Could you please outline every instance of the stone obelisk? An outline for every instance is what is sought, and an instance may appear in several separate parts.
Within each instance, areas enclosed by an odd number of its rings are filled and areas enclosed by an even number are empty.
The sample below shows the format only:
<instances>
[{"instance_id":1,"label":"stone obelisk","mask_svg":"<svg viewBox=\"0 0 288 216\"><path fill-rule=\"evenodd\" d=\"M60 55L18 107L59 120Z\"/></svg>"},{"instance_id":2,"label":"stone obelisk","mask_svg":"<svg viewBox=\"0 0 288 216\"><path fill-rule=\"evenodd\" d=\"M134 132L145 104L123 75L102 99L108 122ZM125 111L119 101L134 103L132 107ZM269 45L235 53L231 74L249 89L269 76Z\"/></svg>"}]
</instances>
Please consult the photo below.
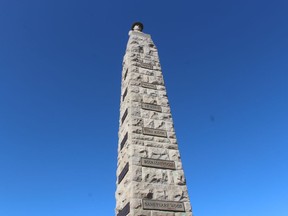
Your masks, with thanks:
<instances>
[{"instance_id":1,"label":"stone obelisk","mask_svg":"<svg viewBox=\"0 0 288 216\"><path fill-rule=\"evenodd\" d=\"M120 216L192 216L192 211L189 199L175 132L160 64L157 50L149 34L142 33L143 24L138 22L132 25L132 29L129 33L129 39L123 62L121 93L121 102L120 109L118 154L117 175L116 206L115 215Z\"/></svg>"}]
</instances>

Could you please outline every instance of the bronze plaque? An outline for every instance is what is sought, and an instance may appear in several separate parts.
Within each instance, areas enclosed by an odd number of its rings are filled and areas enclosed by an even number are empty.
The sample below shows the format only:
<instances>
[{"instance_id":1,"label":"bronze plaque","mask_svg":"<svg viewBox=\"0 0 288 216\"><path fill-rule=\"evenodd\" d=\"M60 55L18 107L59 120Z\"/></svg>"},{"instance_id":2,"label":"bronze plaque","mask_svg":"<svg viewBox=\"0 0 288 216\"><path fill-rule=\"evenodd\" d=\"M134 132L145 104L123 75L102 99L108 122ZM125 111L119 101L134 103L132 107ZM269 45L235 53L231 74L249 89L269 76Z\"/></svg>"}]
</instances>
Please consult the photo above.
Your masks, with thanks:
<instances>
[{"instance_id":1,"label":"bronze plaque","mask_svg":"<svg viewBox=\"0 0 288 216\"><path fill-rule=\"evenodd\" d=\"M151 110L159 112L162 112L162 110L161 106L152 104L144 103L142 103L142 109Z\"/></svg>"},{"instance_id":2,"label":"bronze plaque","mask_svg":"<svg viewBox=\"0 0 288 216\"><path fill-rule=\"evenodd\" d=\"M143 127L142 130L142 131L144 135L149 135L163 137L167 137L167 132L163 130L157 129L155 129Z\"/></svg>"},{"instance_id":3,"label":"bronze plaque","mask_svg":"<svg viewBox=\"0 0 288 216\"><path fill-rule=\"evenodd\" d=\"M120 149L121 151L124 146L128 138L128 132L126 132L126 133L120 144Z\"/></svg>"},{"instance_id":4,"label":"bronze plaque","mask_svg":"<svg viewBox=\"0 0 288 216\"><path fill-rule=\"evenodd\" d=\"M121 124L124 122L128 114L128 108L127 108L123 115L121 119Z\"/></svg>"},{"instance_id":5,"label":"bronze plaque","mask_svg":"<svg viewBox=\"0 0 288 216\"><path fill-rule=\"evenodd\" d=\"M123 95L122 100L123 102L126 96L128 91L128 87L127 87Z\"/></svg>"},{"instance_id":6,"label":"bronze plaque","mask_svg":"<svg viewBox=\"0 0 288 216\"><path fill-rule=\"evenodd\" d=\"M153 69L153 65L150 63L139 62L138 66L142 67L143 68L149 69Z\"/></svg>"},{"instance_id":7,"label":"bronze plaque","mask_svg":"<svg viewBox=\"0 0 288 216\"><path fill-rule=\"evenodd\" d=\"M119 185L124 178L129 170L129 163L127 162L125 166L121 172L118 177L118 183Z\"/></svg>"},{"instance_id":8,"label":"bronze plaque","mask_svg":"<svg viewBox=\"0 0 288 216\"><path fill-rule=\"evenodd\" d=\"M182 202L167 201L151 200L147 199L143 199L142 201L143 205L143 209L146 210L155 210L170 211L181 212L185 212L185 210L184 203Z\"/></svg>"},{"instance_id":9,"label":"bronze plaque","mask_svg":"<svg viewBox=\"0 0 288 216\"><path fill-rule=\"evenodd\" d=\"M128 68L127 68L125 73L124 76L124 81L126 79L128 72Z\"/></svg>"},{"instance_id":10,"label":"bronze plaque","mask_svg":"<svg viewBox=\"0 0 288 216\"><path fill-rule=\"evenodd\" d=\"M125 216L130 213L130 203L127 203L123 209L118 212L117 216Z\"/></svg>"},{"instance_id":11,"label":"bronze plaque","mask_svg":"<svg viewBox=\"0 0 288 216\"><path fill-rule=\"evenodd\" d=\"M174 170L176 169L175 164L175 162L173 161L166 160L162 160L146 158L141 158L141 165L147 167L152 167L166 169L170 169Z\"/></svg>"},{"instance_id":12,"label":"bronze plaque","mask_svg":"<svg viewBox=\"0 0 288 216\"><path fill-rule=\"evenodd\" d=\"M145 88L155 89L156 90L157 89L156 85L150 83L144 82L143 83L142 81L141 86Z\"/></svg>"}]
</instances>

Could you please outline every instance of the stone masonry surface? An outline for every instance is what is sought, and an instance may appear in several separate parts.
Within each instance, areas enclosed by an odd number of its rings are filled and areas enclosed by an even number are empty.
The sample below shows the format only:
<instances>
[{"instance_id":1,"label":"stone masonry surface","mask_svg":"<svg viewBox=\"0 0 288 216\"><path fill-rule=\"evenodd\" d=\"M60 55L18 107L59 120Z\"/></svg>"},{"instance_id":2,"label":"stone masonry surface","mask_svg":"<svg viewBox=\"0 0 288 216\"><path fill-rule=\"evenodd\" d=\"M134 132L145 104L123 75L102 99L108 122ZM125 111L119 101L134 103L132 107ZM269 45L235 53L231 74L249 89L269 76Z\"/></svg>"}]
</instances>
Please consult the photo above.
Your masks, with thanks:
<instances>
[{"instance_id":1,"label":"stone masonry surface","mask_svg":"<svg viewBox=\"0 0 288 216\"><path fill-rule=\"evenodd\" d=\"M118 154L116 190L116 204L115 215L123 216L192 216L192 212L180 156L169 104L163 78L157 50L150 36L150 35L132 29L129 33L129 38L126 51L123 62L120 108Z\"/></svg>"}]
</instances>

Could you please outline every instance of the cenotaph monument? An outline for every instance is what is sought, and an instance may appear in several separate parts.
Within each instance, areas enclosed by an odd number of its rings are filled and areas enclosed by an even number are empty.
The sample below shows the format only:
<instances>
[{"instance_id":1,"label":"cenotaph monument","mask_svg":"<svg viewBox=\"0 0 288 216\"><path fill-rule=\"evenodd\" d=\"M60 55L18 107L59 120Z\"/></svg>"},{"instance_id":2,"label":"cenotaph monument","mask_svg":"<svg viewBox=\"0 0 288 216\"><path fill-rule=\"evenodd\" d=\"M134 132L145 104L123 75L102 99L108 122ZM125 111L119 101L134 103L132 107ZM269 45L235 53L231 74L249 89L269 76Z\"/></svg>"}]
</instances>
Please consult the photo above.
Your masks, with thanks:
<instances>
[{"instance_id":1,"label":"cenotaph monument","mask_svg":"<svg viewBox=\"0 0 288 216\"><path fill-rule=\"evenodd\" d=\"M143 33L143 24L138 22L133 24L131 29L125 55L123 61L120 110L119 131L117 175L116 203L115 216L192 216L192 210L187 190L186 182L183 170L169 104L160 64L157 50L149 34Z\"/></svg>"}]
</instances>

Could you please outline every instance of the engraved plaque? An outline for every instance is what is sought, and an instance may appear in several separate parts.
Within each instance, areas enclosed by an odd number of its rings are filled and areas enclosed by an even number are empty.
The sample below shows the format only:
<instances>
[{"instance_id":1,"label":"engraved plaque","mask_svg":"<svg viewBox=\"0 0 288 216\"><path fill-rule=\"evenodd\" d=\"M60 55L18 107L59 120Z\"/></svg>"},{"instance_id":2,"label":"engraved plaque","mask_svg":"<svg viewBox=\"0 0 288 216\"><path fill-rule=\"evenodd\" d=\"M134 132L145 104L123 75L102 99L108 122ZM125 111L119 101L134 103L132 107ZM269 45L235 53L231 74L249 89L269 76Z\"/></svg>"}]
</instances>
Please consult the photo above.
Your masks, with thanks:
<instances>
[{"instance_id":1,"label":"engraved plaque","mask_svg":"<svg viewBox=\"0 0 288 216\"><path fill-rule=\"evenodd\" d=\"M182 202L167 201L151 200L147 199L143 199L142 201L143 205L143 209L146 210L155 210L170 211L181 212L185 212L184 203Z\"/></svg>"},{"instance_id":2,"label":"engraved plaque","mask_svg":"<svg viewBox=\"0 0 288 216\"><path fill-rule=\"evenodd\" d=\"M129 170L129 163L127 163L121 172L118 177L118 184L121 182Z\"/></svg>"},{"instance_id":3,"label":"engraved plaque","mask_svg":"<svg viewBox=\"0 0 288 216\"><path fill-rule=\"evenodd\" d=\"M167 137L167 132L163 130L157 129L155 129L143 127L142 130L142 131L144 135L149 135L163 137Z\"/></svg>"},{"instance_id":4,"label":"engraved plaque","mask_svg":"<svg viewBox=\"0 0 288 216\"><path fill-rule=\"evenodd\" d=\"M122 101L124 101L125 97L126 97L128 90L128 88L126 88L125 92L124 92Z\"/></svg>"},{"instance_id":5,"label":"engraved plaque","mask_svg":"<svg viewBox=\"0 0 288 216\"><path fill-rule=\"evenodd\" d=\"M126 79L128 72L128 68L127 68L125 73L124 76L124 81Z\"/></svg>"},{"instance_id":6,"label":"engraved plaque","mask_svg":"<svg viewBox=\"0 0 288 216\"><path fill-rule=\"evenodd\" d=\"M150 63L139 62L138 66L142 67L143 68L149 69L153 69L153 65Z\"/></svg>"},{"instance_id":7,"label":"engraved plaque","mask_svg":"<svg viewBox=\"0 0 288 216\"><path fill-rule=\"evenodd\" d=\"M118 216L125 216L130 213L130 203L127 203L125 207L121 210L119 212L117 215Z\"/></svg>"},{"instance_id":8,"label":"engraved plaque","mask_svg":"<svg viewBox=\"0 0 288 216\"><path fill-rule=\"evenodd\" d=\"M152 104L144 103L142 103L142 109L151 110L159 112L162 112L162 110L161 106Z\"/></svg>"},{"instance_id":9,"label":"engraved plaque","mask_svg":"<svg viewBox=\"0 0 288 216\"><path fill-rule=\"evenodd\" d=\"M127 132L122 140L120 145L120 149L122 149L126 142L128 138L128 132Z\"/></svg>"},{"instance_id":10,"label":"engraved plaque","mask_svg":"<svg viewBox=\"0 0 288 216\"><path fill-rule=\"evenodd\" d=\"M155 89L156 90L157 89L156 85L149 83L145 82L141 82L141 86L145 88Z\"/></svg>"},{"instance_id":11,"label":"engraved plaque","mask_svg":"<svg viewBox=\"0 0 288 216\"><path fill-rule=\"evenodd\" d=\"M127 108L123 115L121 119L121 123L123 123L125 120L128 114L128 108Z\"/></svg>"},{"instance_id":12,"label":"engraved plaque","mask_svg":"<svg viewBox=\"0 0 288 216\"><path fill-rule=\"evenodd\" d=\"M141 158L141 165L147 167L152 167L166 169L170 169L174 170L176 169L175 164L175 162L173 161L166 160L162 160L146 158Z\"/></svg>"}]
</instances>

